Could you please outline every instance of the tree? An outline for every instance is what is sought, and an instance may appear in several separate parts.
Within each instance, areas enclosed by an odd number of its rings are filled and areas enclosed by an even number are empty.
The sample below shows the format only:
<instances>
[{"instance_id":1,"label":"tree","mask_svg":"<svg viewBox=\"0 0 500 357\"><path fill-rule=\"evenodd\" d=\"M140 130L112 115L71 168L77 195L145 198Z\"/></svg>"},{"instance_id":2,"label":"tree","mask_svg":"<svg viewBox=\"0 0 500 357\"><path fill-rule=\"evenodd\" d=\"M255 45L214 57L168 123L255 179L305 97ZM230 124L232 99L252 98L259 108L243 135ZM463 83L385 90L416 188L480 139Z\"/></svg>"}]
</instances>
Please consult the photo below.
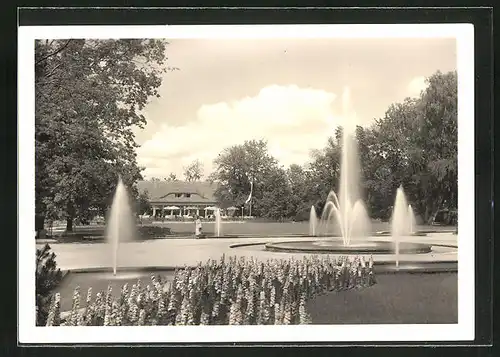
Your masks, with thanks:
<instances>
[{"instance_id":1,"label":"tree","mask_svg":"<svg viewBox=\"0 0 500 357\"><path fill-rule=\"evenodd\" d=\"M178 180L176 174L174 173L170 173L168 177L165 178L165 181L176 181Z\"/></svg>"},{"instance_id":2,"label":"tree","mask_svg":"<svg viewBox=\"0 0 500 357\"><path fill-rule=\"evenodd\" d=\"M36 250L36 306L37 310L36 321L37 326L41 326L45 325L48 315L50 303L50 296L53 289L58 286L62 279L62 273L57 266L55 259L56 256L54 252L50 252L50 246L46 243L44 247Z\"/></svg>"},{"instance_id":3,"label":"tree","mask_svg":"<svg viewBox=\"0 0 500 357\"><path fill-rule=\"evenodd\" d=\"M261 196L255 201L254 209L259 212L261 217L276 219L282 219L289 216L291 205L291 191L286 170L280 167L273 167L268 173L264 179L261 186Z\"/></svg>"},{"instance_id":4,"label":"tree","mask_svg":"<svg viewBox=\"0 0 500 357\"><path fill-rule=\"evenodd\" d=\"M136 213L140 215L144 214L148 212L152 209L152 207L150 203L150 199L149 194L147 190L142 191L144 192L139 193L136 203L136 208L137 206Z\"/></svg>"},{"instance_id":5,"label":"tree","mask_svg":"<svg viewBox=\"0 0 500 357\"><path fill-rule=\"evenodd\" d=\"M427 221L441 208L457 208L457 72L442 73L438 71L427 79L427 87L418 98L407 98L400 103L393 103L387 110L383 118L378 119L369 127L356 127L356 135L360 164L360 179L368 211L372 217L389 219L391 214L397 188L403 186L408 200L416 212ZM312 153L312 161L309 165L309 175L305 185L308 198L315 201L316 211L320 212L324 204L324 199L331 189L338 191L338 184L340 176L340 158L342 147L342 128L338 128L324 149ZM294 190L292 184L292 195L300 190ZM300 198L294 197L295 202L300 202ZM289 178L293 174L289 171Z\"/></svg>"},{"instance_id":6,"label":"tree","mask_svg":"<svg viewBox=\"0 0 500 357\"><path fill-rule=\"evenodd\" d=\"M119 174L134 196L138 194L134 183L141 178L141 169L137 167L133 126L143 127L147 120L140 113L151 96L159 96L157 89L161 85L162 73L169 69L165 65L165 42L161 40L95 40L72 39L68 40L38 40L35 44L35 107L36 215L43 217L65 217L67 221L67 230L71 232L74 218L85 215L92 208L96 208L103 214L110 205Z\"/></svg>"},{"instance_id":7,"label":"tree","mask_svg":"<svg viewBox=\"0 0 500 357\"><path fill-rule=\"evenodd\" d=\"M189 164L188 166L184 167L184 174L185 180L189 182L194 181L199 181L203 176L203 167L202 163L198 160L196 160Z\"/></svg>"},{"instance_id":8,"label":"tree","mask_svg":"<svg viewBox=\"0 0 500 357\"><path fill-rule=\"evenodd\" d=\"M414 139L416 144L422 150L415 150L414 155L418 171L412 175L412 181L419 187L421 195L428 199L420 202L420 207L425 203L424 219L429 220L444 204L448 208L457 208L458 170L457 154L458 150L457 121L457 72L449 72L444 74L439 71L427 79L428 86L421 96L418 104L419 112L418 120L419 130Z\"/></svg>"},{"instance_id":9,"label":"tree","mask_svg":"<svg viewBox=\"0 0 500 357\"><path fill-rule=\"evenodd\" d=\"M326 184L323 188L319 188L321 183L316 180L314 171L293 163L288 169L286 173L290 190L289 197L288 216L293 218L298 221L303 220L308 220L311 206L317 206L326 196L322 196L321 192L326 189ZM317 153L317 155L321 155L321 153Z\"/></svg>"},{"instance_id":10,"label":"tree","mask_svg":"<svg viewBox=\"0 0 500 357\"><path fill-rule=\"evenodd\" d=\"M399 184L397 177L398 165L404 161L396 152L391 145L389 140L383 141L376 136L376 131L372 128L357 127L356 132L356 138L358 145L360 164L360 178L363 195L368 210L372 218L388 219L391 213L390 209L394 201L394 193Z\"/></svg>"},{"instance_id":11,"label":"tree","mask_svg":"<svg viewBox=\"0 0 500 357\"><path fill-rule=\"evenodd\" d=\"M222 207L237 206L242 206L250 194L251 181L253 185L252 201L258 206L257 201L262 198L266 178L269 174L277 165L276 159L268 153L267 142L263 140L250 140L241 145L237 145L224 149L214 161L215 171L210 175L209 180L218 184L214 195ZM252 213L258 216L261 212L257 209L252 209Z\"/></svg>"},{"instance_id":12,"label":"tree","mask_svg":"<svg viewBox=\"0 0 500 357\"><path fill-rule=\"evenodd\" d=\"M327 197L331 189L338 193L338 184L340 180L341 138L342 132L340 127L336 129L335 136L328 139L326 147L322 150L316 150L311 153L312 161L308 166L309 172L307 183L309 200L308 206L314 205L317 212L322 212Z\"/></svg>"},{"instance_id":13,"label":"tree","mask_svg":"<svg viewBox=\"0 0 500 357\"><path fill-rule=\"evenodd\" d=\"M362 164L367 166L365 172L370 193L377 198L378 203L371 202L379 210L393 203L396 187L403 185L406 195L416 211L427 221L445 204L456 209L457 187L457 82L456 71L445 74L438 72L427 79L428 86L421 94L419 98L407 98L404 102L391 105L387 111L383 119L377 120L371 129L371 139L369 154Z\"/></svg>"}]
</instances>

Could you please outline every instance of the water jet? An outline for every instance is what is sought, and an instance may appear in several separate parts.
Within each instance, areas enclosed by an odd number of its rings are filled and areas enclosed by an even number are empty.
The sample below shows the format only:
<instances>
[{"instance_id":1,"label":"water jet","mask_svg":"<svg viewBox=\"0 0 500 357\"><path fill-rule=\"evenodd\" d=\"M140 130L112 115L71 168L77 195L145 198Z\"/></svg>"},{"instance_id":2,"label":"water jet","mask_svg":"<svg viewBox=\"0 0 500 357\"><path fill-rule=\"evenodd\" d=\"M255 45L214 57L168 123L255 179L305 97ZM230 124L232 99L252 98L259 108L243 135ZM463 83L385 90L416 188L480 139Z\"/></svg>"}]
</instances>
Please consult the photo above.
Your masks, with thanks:
<instances>
[{"instance_id":1,"label":"water jet","mask_svg":"<svg viewBox=\"0 0 500 357\"><path fill-rule=\"evenodd\" d=\"M136 230L134 216L130 204L127 190L120 176L119 178L110 210L108 221L106 227L106 239L111 248L112 254L112 263L113 275L116 276L117 271L119 247L122 242L130 241L134 239Z\"/></svg>"}]
</instances>

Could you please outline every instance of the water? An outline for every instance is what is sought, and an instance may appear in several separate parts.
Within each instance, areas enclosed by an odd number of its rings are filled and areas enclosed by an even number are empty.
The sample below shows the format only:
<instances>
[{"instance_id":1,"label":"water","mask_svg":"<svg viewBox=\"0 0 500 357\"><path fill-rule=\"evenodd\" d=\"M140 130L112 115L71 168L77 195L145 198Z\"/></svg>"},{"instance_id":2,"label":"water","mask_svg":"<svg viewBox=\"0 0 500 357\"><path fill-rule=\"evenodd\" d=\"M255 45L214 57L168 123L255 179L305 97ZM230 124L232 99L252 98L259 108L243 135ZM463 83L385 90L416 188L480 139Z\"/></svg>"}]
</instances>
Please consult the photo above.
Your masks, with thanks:
<instances>
[{"instance_id":1,"label":"water","mask_svg":"<svg viewBox=\"0 0 500 357\"><path fill-rule=\"evenodd\" d=\"M411 205L408 206L409 224L409 233L411 234L415 233L415 221L416 223L415 215L413 209Z\"/></svg>"},{"instance_id":2,"label":"water","mask_svg":"<svg viewBox=\"0 0 500 357\"><path fill-rule=\"evenodd\" d=\"M309 235L312 236L316 236L316 234L317 230L316 230L318 222L316 211L314 206L311 206L309 222Z\"/></svg>"},{"instance_id":3,"label":"water","mask_svg":"<svg viewBox=\"0 0 500 357\"><path fill-rule=\"evenodd\" d=\"M396 266L399 266L399 248L400 242L404 236L409 236L414 232L415 216L411 205L408 205L406 197L402 185L397 190L396 195L391 222L391 233L392 239L395 245Z\"/></svg>"},{"instance_id":4,"label":"water","mask_svg":"<svg viewBox=\"0 0 500 357\"><path fill-rule=\"evenodd\" d=\"M336 224L342 239L344 245L348 246L353 238L363 238L368 236L371 224L368 214L360 194L360 169L358 152L355 137L355 115L351 109L350 93L348 88L344 88L342 97L343 115L344 123L343 127L341 160L339 190L339 196L333 190L328 195L320 220L319 225L322 235L326 235L334 233L332 230Z\"/></svg>"},{"instance_id":5,"label":"water","mask_svg":"<svg viewBox=\"0 0 500 357\"><path fill-rule=\"evenodd\" d=\"M133 240L136 236L135 218L132 211L127 190L120 177L116 189L113 199L106 227L106 238L112 250L112 259L113 275L116 276L118 261L118 256L120 243Z\"/></svg>"},{"instance_id":6,"label":"water","mask_svg":"<svg viewBox=\"0 0 500 357\"><path fill-rule=\"evenodd\" d=\"M221 235L221 217L220 210L218 207L215 211L214 216L215 214L215 230L214 230L217 237L220 237Z\"/></svg>"}]
</instances>

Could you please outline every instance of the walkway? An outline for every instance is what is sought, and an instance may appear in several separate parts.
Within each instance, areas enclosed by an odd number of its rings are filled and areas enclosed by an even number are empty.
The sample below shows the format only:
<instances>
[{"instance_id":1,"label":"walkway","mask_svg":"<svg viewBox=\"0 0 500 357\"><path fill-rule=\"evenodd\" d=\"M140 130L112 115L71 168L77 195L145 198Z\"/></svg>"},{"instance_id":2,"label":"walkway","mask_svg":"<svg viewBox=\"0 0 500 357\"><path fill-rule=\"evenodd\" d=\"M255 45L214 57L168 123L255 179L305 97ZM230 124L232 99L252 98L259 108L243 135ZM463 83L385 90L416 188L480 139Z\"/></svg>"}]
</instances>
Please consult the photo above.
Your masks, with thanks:
<instances>
[{"instance_id":1,"label":"walkway","mask_svg":"<svg viewBox=\"0 0 500 357\"><path fill-rule=\"evenodd\" d=\"M293 257L300 259L305 255L300 253L275 253L262 250L256 247L229 248L231 244L240 243L267 242L276 242L305 239L304 238L236 238L232 239L226 238L197 240L192 238L179 239L158 239L139 242L121 244L119 248L118 267L178 267L195 265L199 262L211 259L220 259L222 255L243 257L264 260L271 258L288 258ZM67 270L111 267L112 263L111 247L107 244L99 243L72 243L68 244L54 244L50 246L55 253L58 266L61 270ZM400 261L457 261L456 248L434 247L432 253L416 255L401 255ZM420 237L410 237L413 242L453 245L457 245L457 236L449 233L435 233ZM394 255L374 255L374 261L394 261ZM389 237L377 237L371 239L386 240Z\"/></svg>"}]
</instances>

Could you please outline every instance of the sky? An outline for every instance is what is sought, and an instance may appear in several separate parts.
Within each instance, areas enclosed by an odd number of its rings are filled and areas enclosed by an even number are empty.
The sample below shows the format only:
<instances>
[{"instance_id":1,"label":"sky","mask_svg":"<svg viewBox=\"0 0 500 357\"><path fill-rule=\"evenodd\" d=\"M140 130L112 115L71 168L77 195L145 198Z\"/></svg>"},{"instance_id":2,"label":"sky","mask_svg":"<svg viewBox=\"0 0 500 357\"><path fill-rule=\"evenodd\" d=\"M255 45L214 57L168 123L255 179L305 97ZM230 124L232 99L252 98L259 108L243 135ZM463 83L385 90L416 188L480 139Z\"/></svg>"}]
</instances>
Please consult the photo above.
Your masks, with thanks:
<instances>
[{"instance_id":1,"label":"sky","mask_svg":"<svg viewBox=\"0 0 500 357\"><path fill-rule=\"evenodd\" d=\"M205 176L213 170L212 160L224 149L251 139L267 139L270 152L285 168L294 163L302 165L310 161L310 150L323 148L337 125L357 124L365 126L382 117L390 105L418 95L425 87L425 78L439 70L443 72L456 70L456 42L454 38L345 39L314 39L172 39L167 47L168 66L180 68L165 74L159 92L162 97L152 99L143 112L147 120L146 128L135 130L139 165L145 168L143 175L145 179L166 177L173 172L182 180L184 167L197 159L203 164ZM346 87L350 94L350 108L347 115L341 99Z\"/></svg>"}]
</instances>

